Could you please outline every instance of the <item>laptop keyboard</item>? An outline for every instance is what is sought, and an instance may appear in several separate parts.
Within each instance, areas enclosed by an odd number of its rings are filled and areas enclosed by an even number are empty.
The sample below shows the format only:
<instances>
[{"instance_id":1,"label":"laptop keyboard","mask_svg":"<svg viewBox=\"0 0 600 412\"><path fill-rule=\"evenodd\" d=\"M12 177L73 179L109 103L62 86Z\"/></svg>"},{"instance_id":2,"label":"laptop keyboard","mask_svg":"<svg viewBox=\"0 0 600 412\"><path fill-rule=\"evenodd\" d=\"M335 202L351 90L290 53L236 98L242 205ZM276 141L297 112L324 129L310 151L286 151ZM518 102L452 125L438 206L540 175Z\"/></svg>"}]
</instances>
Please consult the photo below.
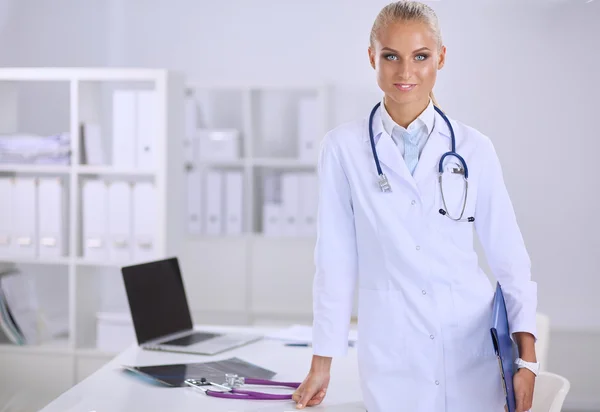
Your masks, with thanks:
<instances>
[{"instance_id":1,"label":"laptop keyboard","mask_svg":"<svg viewBox=\"0 0 600 412\"><path fill-rule=\"evenodd\" d=\"M201 333L196 333L172 340L170 341L162 342L160 343L164 345L183 346L187 346L213 338L221 335L216 334L200 332Z\"/></svg>"}]
</instances>

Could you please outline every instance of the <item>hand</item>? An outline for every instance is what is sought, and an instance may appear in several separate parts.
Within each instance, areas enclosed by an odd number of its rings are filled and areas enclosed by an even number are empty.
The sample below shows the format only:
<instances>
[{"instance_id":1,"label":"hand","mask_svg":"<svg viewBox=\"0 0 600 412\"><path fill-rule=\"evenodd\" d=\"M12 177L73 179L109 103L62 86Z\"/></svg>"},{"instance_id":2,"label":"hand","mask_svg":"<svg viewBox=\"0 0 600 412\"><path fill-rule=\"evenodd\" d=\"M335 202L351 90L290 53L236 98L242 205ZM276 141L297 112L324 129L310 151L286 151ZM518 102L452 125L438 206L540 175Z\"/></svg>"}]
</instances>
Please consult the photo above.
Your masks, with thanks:
<instances>
[{"instance_id":1,"label":"hand","mask_svg":"<svg viewBox=\"0 0 600 412\"><path fill-rule=\"evenodd\" d=\"M329 371L315 371L311 370L305 379L292 396L292 399L297 403L296 408L298 409L302 409L307 406L312 406L319 405L323 400L326 394L330 379L330 375Z\"/></svg>"},{"instance_id":2,"label":"hand","mask_svg":"<svg viewBox=\"0 0 600 412\"><path fill-rule=\"evenodd\" d=\"M514 374L513 381L516 404L516 412L527 412L531 409L532 405L535 380L535 374L526 368L521 368Z\"/></svg>"}]
</instances>

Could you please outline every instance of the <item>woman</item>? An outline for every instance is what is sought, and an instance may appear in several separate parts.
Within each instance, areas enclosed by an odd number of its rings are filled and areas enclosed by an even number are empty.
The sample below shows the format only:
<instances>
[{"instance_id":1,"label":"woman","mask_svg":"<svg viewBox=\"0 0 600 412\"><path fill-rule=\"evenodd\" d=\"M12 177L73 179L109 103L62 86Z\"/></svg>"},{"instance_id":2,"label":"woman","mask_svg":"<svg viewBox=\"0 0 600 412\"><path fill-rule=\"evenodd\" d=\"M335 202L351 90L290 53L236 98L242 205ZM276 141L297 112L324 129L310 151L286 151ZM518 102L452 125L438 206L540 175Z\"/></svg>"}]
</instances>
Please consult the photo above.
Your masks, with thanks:
<instances>
[{"instance_id":1,"label":"woman","mask_svg":"<svg viewBox=\"0 0 600 412\"><path fill-rule=\"evenodd\" d=\"M530 262L502 176L502 170L491 141L476 130L452 119L457 151L468 165L468 187L465 212L461 213L465 192L464 169L456 157L445 157L442 193L438 179L438 164L443 154L451 150L451 132L443 117L434 108L433 90L437 71L444 66L446 52L434 11L419 2L397 2L384 7L373 24L368 54L384 96L380 106L374 110L372 118L373 144L369 132L369 117L333 129L324 138L319 162L320 190L317 245L315 250L314 311L314 354L310 371L294 395L297 409L320 404L326 395L332 358L345 355L356 280L359 288L358 362L364 401L369 412L499 412L504 410L505 400L489 330L494 289L479 265L473 246L473 227L480 238L489 263L504 292L512 335L524 363L514 377L518 412L530 409L537 367L535 349L536 284L530 280ZM386 181L379 181L373 151L375 149ZM383 192L389 183L392 192Z\"/></svg>"}]
</instances>

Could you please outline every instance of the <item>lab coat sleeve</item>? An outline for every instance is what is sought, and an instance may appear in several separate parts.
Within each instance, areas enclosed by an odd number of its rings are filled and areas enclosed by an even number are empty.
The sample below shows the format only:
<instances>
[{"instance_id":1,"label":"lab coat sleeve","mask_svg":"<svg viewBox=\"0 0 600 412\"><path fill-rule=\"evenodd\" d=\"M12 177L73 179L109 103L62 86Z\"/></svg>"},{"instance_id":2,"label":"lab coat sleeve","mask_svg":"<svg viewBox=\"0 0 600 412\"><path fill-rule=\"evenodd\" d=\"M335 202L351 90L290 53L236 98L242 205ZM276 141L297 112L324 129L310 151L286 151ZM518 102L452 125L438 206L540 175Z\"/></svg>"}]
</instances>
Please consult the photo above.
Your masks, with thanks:
<instances>
[{"instance_id":1,"label":"lab coat sleeve","mask_svg":"<svg viewBox=\"0 0 600 412\"><path fill-rule=\"evenodd\" d=\"M330 357L346 355L348 347L348 339L357 275L357 257L354 218L349 181L343 169L336 142L327 135L323 140L318 162L319 184L319 195L317 221L317 236L314 256L316 270L313 285L313 351L315 355Z\"/></svg>"},{"instance_id":2,"label":"lab coat sleeve","mask_svg":"<svg viewBox=\"0 0 600 412\"><path fill-rule=\"evenodd\" d=\"M516 218L513 206L505 185L501 164L491 140L485 139L484 155L488 159L484 162L478 189L475 216L475 225L477 233L484 250L489 265L497 281L501 284L506 303L510 334L517 332L529 332L537 339L536 321L537 301L537 284L531 280L531 262L520 230Z\"/></svg>"}]
</instances>

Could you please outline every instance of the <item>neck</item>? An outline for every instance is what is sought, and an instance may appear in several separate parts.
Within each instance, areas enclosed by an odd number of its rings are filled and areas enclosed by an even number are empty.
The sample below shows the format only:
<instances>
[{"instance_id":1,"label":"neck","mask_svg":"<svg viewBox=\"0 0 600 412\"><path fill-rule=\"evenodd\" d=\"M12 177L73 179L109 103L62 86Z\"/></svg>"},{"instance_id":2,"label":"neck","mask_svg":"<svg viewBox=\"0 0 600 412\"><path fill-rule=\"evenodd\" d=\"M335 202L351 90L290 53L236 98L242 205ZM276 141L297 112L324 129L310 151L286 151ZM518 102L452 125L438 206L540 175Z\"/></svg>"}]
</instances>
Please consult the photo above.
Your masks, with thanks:
<instances>
[{"instance_id":1,"label":"neck","mask_svg":"<svg viewBox=\"0 0 600 412\"><path fill-rule=\"evenodd\" d=\"M428 95L426 99L405 104L400 104L384 95L384 101L385 107L390 116L394 121L396 123L406 129L428 106L430 99Z\"/></svg>"}]
</instances>

